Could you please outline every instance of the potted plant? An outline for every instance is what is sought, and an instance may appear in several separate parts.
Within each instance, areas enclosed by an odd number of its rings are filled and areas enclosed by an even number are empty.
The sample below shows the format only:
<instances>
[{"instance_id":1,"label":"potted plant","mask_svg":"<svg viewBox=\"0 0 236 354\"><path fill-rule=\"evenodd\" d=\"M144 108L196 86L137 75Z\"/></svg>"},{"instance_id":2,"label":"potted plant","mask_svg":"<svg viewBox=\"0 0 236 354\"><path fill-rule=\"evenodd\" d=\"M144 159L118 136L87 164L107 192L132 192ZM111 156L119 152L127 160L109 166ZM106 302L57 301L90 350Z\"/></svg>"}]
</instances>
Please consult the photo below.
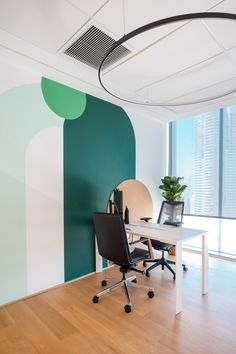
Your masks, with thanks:
<instances>
[{"instance_id":1,"label":"potted plant","mask_svg":"<svg viewBox=\"0 0 236 354\"><path fill-rule=\"evenodd\" d=\"M187 187L187 185L181 184L180 181L181 179L182 181L183 177L169 176L165 176L162 180L161 178L162 185L159 186L159 189L163 190L162 196L165 200L170 201L182 201L183 199L182 194Z\"/></svg>"},{"instance_id":2,"label":"potted plant","mask_svg":"<svg viewBox=\"0 0 236 354\"><path fill-rule=\"evenodd\" d=\"M158 187L164 192L162 192L162 196L165 200L170 201L180 201L184 200L182 195L184 191L187 187L188 186L179 182L184 178L182 177L170 176L166 176L161 180L162 184ZM174 245L170 248L169 253L171 255L175 255L175 247ZM168 213L168 210L165 211Z\"/></svg>"}]
</instances>

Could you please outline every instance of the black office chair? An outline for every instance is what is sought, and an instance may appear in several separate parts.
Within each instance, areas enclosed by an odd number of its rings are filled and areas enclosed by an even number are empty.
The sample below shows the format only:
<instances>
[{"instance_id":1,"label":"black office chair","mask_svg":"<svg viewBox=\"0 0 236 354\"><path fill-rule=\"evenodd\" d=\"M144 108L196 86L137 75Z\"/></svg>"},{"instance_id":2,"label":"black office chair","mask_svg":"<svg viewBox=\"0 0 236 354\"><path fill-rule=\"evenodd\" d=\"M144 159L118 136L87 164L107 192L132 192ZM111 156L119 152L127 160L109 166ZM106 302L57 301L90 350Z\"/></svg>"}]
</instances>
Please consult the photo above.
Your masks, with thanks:
<instances>
[{"instance_id":1,"label":"black office chair","mask_svg":"<svg viewBox=\"0 0 236 354\"><path fill-rule=\"evenodd\" d=\"M174 201L163 201L157 222L157 223L175 226L181 226L183 217L184 206L184 202ZM162 253L162 257L159 259L150 260L146 260L143 262L145 266L147 262L156 262L146 270L146 276L150 277L150 271L160 265L161 265L163 271L165 266L170 270L173 275L174 280L175 278L175 272L169 264L175 264L175 262L164 257L164 252L169 252L172 246L172 245L156 240L152 240L152 247L156 250L160 250ZM187 272L187 268L185 264L182 264L183 270ZM142 220L149 221L147 220L151 218L142 218Z\"/></svg>"},{"instance_id":2,"label":"black office chair","mask_svg":"<svg viewBox=\"0 0 236 354\"><path fill-rule=\"evenodd\" d=\"M136 264L149 256L149 252L144 249L135 249L131 254L130 251L128 242L123 220L121 216L117 214L98 213L94 213L94 224L99 254L106 259L121 267L120 268L120 272L122 273L122 279L118 282L98 293L93 298L93 302L97 303L102 295L110 292L115 289L123 286L124 288L128 303L124 307L125 312L127 313L131 312L131 302L128 289L128 285L133 285L147 289L148 289L147 295L151 298L153 298L155 294L154 289L141 285L136 284L137 279L135 275L126 279L126 272L135 271L144 274L145 272L135 268Z\"/></svg>"}]
</instances>

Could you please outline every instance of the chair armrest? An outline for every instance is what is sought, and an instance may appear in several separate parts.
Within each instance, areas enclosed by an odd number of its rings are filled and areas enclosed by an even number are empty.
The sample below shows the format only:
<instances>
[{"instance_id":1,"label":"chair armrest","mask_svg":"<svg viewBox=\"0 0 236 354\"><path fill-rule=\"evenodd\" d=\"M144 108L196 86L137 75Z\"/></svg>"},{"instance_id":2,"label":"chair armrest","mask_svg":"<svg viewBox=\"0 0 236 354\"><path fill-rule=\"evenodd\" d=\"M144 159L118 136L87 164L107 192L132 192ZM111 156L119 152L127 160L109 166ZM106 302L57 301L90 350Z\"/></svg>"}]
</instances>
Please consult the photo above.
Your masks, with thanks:
<instances>
[{"instance_id":1,"label":"chair armrest","mask_svg":"<svg viewBox=\"0 0 236 354\"><path fill-rule=\"evenodd\" d=\"M140 218L140 220L147 222L153 218L150 217L144 217Z\"/></svg>"},{"instance_id":2,"label":"chair armrest","mask_svg":"<svg viewBox=\"0 0 236 354\"><path fill-rule=\"evenodd\" d=\"M174 226L178 227L176 226L180 226L184 223L182 222L169 222L167 221L163 223L166 225Z\"/></svg>"},{"instance_id":3,"label":"chair armrest","mask_svg":"<svg viewBox=\"0 0 236 354\"><path fill-rule=\"evenodd\" d=\"M129 242L130 246L131 245L139 243L143 243L147 241L149 239L147 238L142 237L138 240L137 240Z\"/></svg>"}]
</instances>

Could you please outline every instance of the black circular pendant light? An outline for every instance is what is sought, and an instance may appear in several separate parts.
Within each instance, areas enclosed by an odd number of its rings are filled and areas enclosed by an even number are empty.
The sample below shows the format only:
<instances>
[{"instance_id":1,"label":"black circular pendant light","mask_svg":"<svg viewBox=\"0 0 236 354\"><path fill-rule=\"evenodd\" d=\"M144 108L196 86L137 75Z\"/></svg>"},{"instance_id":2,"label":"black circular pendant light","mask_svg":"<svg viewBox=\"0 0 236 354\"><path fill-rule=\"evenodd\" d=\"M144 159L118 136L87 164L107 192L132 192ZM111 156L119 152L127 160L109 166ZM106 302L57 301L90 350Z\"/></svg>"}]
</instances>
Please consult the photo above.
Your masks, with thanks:
<instances>
[{"instance_id":1,"label":"black circular pendant light","mask_svg":"<svg viewBox=\"0 0 236 354\"><path fill-rule=\"evenodd\" d=\"M125 35L117 41L109 48L100 65L98 71L98 78L100 83L104 90L114 97L122 100L127 102L141 105L154 106L161 106L165 107L190 105L202 103L215 100L236 92L236 88L215 96L208 97L203 99L199 99L194 101L173 103L153 102L142 101L134 100L124 97L122 97L108 89L104 82L102 78L102 72L105 67L106 61L115 51L119 46L125 43L129 40L143 33L156 28L166 25L182 21L200 19L215 19L232 20L236 20L236 14L219 12L201 12L199 13L191 13L170 17L158 20L145 25L138 28Z\"/></svg>"}]
</instances>

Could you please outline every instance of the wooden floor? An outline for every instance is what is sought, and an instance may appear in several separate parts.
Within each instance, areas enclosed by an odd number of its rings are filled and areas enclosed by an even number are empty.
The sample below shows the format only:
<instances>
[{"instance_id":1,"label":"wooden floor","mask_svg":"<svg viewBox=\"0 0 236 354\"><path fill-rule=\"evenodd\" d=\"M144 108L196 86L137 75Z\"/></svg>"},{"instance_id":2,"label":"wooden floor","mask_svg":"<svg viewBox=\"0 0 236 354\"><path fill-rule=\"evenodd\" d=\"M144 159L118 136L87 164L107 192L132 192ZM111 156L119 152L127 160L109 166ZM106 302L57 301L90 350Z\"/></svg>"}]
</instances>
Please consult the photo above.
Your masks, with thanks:
<instances>
[{"instance_id":1,"label":"wooden floor","mask_svg":"<svg viewBox=\"0 0 236 354\"><path fill-rule=\"evenodd\" d=\"M46 353L55 354L66 353L71 354L98 353L140 353L147 354L152 353L171 354L175 353L184 354L236 354L236 263L217 259L210 259L209 281L209 295L202 297L200 293L200 256L192 253L184 253L184 257L189 267L189 271L184 276L183 296L184 300L184 311L176 317L174 313L174 285L171 274L166 270L162 272L160 268L153 271L150 278L139 277L139 282L155 287L157 294L152 300L148 298L145 291L141 289L131 289L133 310L130 314L126 314L123 309L125 302L124 294L120 288L102 298L98 304L93 304L91 300L94 294L101 289L100 282L103 274L97 274L49 291L31 298L14 303L0 308L0 354L13 354ZM116 268L107 270L105 275L120 275Z\"/></svg>"}]
</instances>

